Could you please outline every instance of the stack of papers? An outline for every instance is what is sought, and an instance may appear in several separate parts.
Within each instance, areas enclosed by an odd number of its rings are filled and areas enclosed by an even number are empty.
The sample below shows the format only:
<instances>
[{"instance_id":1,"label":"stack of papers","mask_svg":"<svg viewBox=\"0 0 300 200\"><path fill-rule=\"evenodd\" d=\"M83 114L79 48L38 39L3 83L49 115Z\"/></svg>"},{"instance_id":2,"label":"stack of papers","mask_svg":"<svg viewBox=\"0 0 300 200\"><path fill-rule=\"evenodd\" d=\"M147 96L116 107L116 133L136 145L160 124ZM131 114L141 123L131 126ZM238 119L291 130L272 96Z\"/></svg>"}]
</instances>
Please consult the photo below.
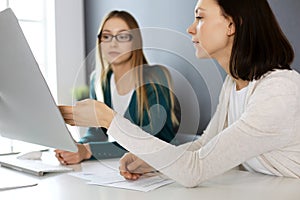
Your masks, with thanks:
<instances>
[{"instance_id":1,"label":"stack of papers","mask_svg":"<svg viewBox=\"0 0 300 200\"><path fill-rule=\"evenodd\" d=\"M152 173L141 176L138 180L133 181L127 180L119 174L119 170L113 168L106 167L108 166L104 164L98 164L97 171L93 170L85 170L84 167L82 172L69 173L70 175L86 180L87 184L105 186L125 189L141 191L146 192L156 189L160 187L174 182L174 181L164 177L157 173L153 174Z\"/></svg>"}]
</instances>

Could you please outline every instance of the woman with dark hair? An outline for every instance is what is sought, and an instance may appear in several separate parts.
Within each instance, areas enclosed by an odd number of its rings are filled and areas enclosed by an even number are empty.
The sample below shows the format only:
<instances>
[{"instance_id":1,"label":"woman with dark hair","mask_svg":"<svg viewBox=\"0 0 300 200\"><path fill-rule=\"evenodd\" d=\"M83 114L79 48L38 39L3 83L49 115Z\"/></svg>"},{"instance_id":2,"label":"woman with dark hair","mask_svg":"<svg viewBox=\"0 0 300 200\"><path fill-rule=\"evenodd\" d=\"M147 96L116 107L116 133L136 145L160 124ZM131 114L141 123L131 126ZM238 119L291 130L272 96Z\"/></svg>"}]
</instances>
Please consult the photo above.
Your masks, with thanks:
<instances>
[{"instance_id":1,"label":"woman with dark hair","mask_svg":"<svg viewBox=\"0 0 300 200\"><path fill-rule=\"evenodd\" d=\"M171 145L151 136L129 122L100 102L95 103L98 119L89 114L87 109L92 102L81 102L74 107L66 107L61 110L67 123L74 125L85 126L93 124L108 128L108 134L113 136L118 142L131 152L125 155L120 162L120 172L125 178L133 180L138 179L142 174L153 170L157 170L187 187L194 187L206 180L241 165L247 170L270 175L287 177L300 178L300 75L290 68L294 55L292 47L282 32L266 0L198 0L195 11L195 21L188 29L188 33L191 34L198 58L212 58L217 60L227 74L219 99L219 103L215 113L203 135L196 141L178 146Z\"/></svg>"},{"instance_id":2,"label":"woman with dark hair","mask_svg":"<svg viewBox=\"0 0 300 200\"><path fill-rule=\"evenodd\" d=\"M107 14L101 24L99 29L96 47L96 70L91 74L90 87L90 98L96 100L101 101L121 115L128 119L133 123L139 126L144 130L167 142L171 142L174 138L176 130L174 130L178 125L178 120L174 113L175 102L172 90L172 81L169 72L165 67L157 65L149 66L145 57L142 47L142 38L138 23L132 15L125 11L120 11L114 10ZM91 158L101 159L121 157L127 151L116 142L108 139L105 129L90 126L86 133L77 144L78 152L71 152L60 150L55 150L56 156L62 164L75 164Z\"/></svg>"}]
</instances>

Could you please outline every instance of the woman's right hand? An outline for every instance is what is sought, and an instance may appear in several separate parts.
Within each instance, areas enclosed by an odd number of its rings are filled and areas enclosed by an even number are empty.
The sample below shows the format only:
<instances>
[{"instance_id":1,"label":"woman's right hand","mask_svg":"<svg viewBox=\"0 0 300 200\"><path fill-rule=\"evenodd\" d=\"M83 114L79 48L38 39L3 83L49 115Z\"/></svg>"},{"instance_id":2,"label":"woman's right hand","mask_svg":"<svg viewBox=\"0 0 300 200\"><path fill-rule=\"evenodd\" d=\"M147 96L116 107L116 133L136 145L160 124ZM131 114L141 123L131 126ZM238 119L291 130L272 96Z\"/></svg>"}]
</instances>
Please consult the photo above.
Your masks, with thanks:
<instances>
[{"instance_id":1,"label":"woman's right hand","mask_svg":"<svg viewBox=\"0 0 300 200\"><path fill-rule=\"evenodd\" d=\"M96 127L104 127L108 129L113 118L115 114L115 112L105 104L101 102L95 100L89 99L77 102L75 106L58 106L63 117L66 123L71 125L73 126Z\"/></svg>"},{"instance_id":2,"label":"woman's right hand","mask_svg":"<svg viewBox=\"0 0 300 200\"><path fill-rule=\"evenodd\" d=\"M144 174L155 171L156 170L144 161L133 154L131 153L126 153L120 160L120 167L119 165L120 174L125 178L129 180L136 180L141 176Z\"/></svg>"}]
</instances>

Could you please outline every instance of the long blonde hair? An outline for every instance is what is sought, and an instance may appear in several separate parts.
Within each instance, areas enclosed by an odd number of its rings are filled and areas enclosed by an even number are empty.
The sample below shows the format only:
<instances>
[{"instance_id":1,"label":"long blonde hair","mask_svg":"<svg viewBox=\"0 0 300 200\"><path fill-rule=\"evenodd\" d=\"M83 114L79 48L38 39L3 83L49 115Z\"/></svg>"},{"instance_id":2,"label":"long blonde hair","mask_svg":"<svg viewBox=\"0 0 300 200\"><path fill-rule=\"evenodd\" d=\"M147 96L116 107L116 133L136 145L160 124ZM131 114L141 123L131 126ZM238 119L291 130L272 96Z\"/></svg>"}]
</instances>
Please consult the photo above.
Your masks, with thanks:
<instances>
[{"instance_id":1,"label":"long blonde hair","mask_svg":"<svg viewBox=\"0 0 300 200\"><path fill-rule=\"evenodd\" d=\"M136 91L138 106L138 117L140 120L140 126L142 126L143 118L143 111L145 107L150 120L151 117L149 111L149 105L146 90L144 83L143 76L144 66L148 65L146 58L143 51L143 47L142 38L138 23L132 15L125 11L114 10L107 14L101 23L98 33L96 60L98 59L98 63L101 67L101 72L97 75L100 75L101 81L100 79L101 88L106 87L107 79L107 74L111 69L111 65L104 60L102 55L101 44L100 46L101 40L100 40L104 25L109 19L114 18L118 18L123 20L128 26L130 30L135 30L131 33L133 33L133 47L131 59L132 68L138 68L134 71L136 79L136 87L137 85ZM164 72L168 82L168 86L170 94L169 93L170 98L171 118L173 126L179 125L179 123L174 111L175 103L174 96L172 92L172 84L171 77L168 71L164 68L162 68ZM155 90L157 99L158 99L158 94ZM154 87L154 83L150 83Z\"/></svg>"}]
</instances>

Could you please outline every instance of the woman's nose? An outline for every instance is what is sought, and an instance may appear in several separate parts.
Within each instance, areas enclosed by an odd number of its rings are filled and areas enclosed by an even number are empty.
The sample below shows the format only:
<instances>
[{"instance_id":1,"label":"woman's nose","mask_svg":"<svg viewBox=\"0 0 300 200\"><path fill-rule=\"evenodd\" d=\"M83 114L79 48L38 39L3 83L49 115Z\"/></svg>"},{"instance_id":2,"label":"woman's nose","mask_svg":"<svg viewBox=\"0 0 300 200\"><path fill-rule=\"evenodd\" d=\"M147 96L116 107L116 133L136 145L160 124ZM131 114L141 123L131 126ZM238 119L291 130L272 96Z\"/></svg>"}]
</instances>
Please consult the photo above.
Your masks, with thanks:
<instances>
[{"instance_id":1,"label":"woman's nose","mask_svg":"<svg viewBox=\"0 0 300 200\"><path fill-rule=\"evenodd\" d=\"M112 38L112 40L110 42L110 46L114 47L118 45L118 40L117 42L116 38Z\"/></svg>"},{"instance_id":2,"label":"woman's nose","mask_svg":"<svg viewBox=\"0 0 300 200\"><path fill-rule=\"evenodd\" d=\"M195 22L193 23L188 27L187 32L192 35L194 35L196 32L196 23Z\"/></svg>"}]
</instances>

